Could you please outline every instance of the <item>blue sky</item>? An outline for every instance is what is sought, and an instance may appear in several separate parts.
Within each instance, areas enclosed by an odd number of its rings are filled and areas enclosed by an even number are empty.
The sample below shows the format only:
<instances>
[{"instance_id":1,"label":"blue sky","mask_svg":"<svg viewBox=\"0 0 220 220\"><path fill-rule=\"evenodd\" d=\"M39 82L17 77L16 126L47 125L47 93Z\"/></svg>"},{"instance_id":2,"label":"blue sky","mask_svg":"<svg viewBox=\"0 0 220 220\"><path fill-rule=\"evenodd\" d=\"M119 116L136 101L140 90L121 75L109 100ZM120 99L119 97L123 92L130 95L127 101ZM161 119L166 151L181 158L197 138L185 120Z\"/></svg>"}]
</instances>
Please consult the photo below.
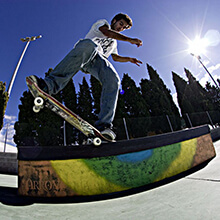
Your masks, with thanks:
<instances>
[{"instance_id":1,"label":"blue sky","mask_svg":"<svg viewBox=\"0 0 220 220\"><path fill-rule=\"evenodd\" d=\"M25 44L19 39L24 37L42 35L41 39L31 42L21 65L13 87L6 112L7 120L13 117L13 122L18 115L18 106L20 102L20 98L27 87L25 83L25 77L34 73L42 78L50 67L55 67L70 50L77 41L85 36L93 23L99 19L105 18L110 22L112 18L115 14L120 12L127 13L133 20L133 27L129 30L124 31L123 34L133 37L140 38L143 42L143 46L139 48L126 42L118 42L118 49L120 55L136 57L144 63L139 67L130 63L113 63L121 78L124 73L128 73L135 81L138 85L142 78L148 78L148 74L146 70L146 63L150 64L158 73L174 97L176 92L173 84L171 71L175 72L185 79L184 71L184 67L188 68L197 78L204 85L206 81L211 81L196 59L191 56L187 50L189 46L189 40L193 40L197 36L204 37L209 30L220 31L220 18L219 13L220 1L216 0L114 0L108 1L104 0L0 0L0 40L1 44L0 57L0 81L6 82L8 87L10 80ZM204 63L216 79L219 75L220 59L219 46L218 42L213 46L209 46L204 54L200 54ZM74 78L76 88L81 82L84 75L80 71Z\"/></svg>"}]
</instances>

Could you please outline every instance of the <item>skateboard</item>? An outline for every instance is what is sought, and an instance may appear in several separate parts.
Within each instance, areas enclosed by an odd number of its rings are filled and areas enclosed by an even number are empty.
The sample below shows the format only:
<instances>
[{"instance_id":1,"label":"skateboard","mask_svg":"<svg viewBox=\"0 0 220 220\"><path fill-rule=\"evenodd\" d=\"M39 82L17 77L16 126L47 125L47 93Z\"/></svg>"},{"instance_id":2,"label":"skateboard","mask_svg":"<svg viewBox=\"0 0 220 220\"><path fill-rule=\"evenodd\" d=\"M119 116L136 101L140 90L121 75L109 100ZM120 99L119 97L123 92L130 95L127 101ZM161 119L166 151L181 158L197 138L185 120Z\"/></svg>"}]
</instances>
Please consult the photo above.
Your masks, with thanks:
<instances>
[{"instance_id":1,"label":"skateboard","mask_svg":"<svg viewBox=\"0 0 220 220\"><path fill-rule=\"evenodd\" d=\"M34 100L33 112L38 113L44 106L54 112L80 131L86 136L88 137L87 142L87 144L93 144L98 147L101 143L106 142L115 142L115 141L106 137L98 130L86 121L79 116L63 105L53 97L48 94L39 88L38 86L31 77L26 77L26 83L30 91L35 99Z\"/></svg>"}]
</instances>

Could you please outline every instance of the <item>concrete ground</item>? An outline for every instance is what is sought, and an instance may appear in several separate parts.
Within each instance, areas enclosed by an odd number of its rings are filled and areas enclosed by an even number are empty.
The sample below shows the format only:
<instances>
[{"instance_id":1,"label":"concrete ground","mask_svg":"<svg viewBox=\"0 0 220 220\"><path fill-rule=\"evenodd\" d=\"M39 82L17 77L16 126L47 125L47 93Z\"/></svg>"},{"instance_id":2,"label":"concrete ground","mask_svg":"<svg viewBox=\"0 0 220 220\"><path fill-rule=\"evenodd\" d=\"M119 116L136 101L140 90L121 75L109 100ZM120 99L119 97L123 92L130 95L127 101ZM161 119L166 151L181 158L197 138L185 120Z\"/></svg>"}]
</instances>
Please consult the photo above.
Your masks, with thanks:
<instances>
[{"instance_id":1,"label":"concrete ground","mask_svg":"<svg viewBox=\"0 0 220 220\"><path fill-rule=\"evenodd\" d=\"M147 191L124 197L94 202L71 203L61 204L47 204L43 203L25 204L19 206L15 205L7 205L4 201L4 193L1 193L0 197L2 197L0 205L0 215L4 220L13 219L31 220L36 219L42 219L53 220L57 219L61 220L65 219L84 220L114 219L119 220L143 220L174 220L178 219L183 220L211 220L220 219L220 184L220 158L217 153L220 153L220 141L214 143L217 155L206 167L192 174L171 183ZM17 187L17 176L0 175L0 187L2 192L10 188Z\"/></svg>"}]
</instances>

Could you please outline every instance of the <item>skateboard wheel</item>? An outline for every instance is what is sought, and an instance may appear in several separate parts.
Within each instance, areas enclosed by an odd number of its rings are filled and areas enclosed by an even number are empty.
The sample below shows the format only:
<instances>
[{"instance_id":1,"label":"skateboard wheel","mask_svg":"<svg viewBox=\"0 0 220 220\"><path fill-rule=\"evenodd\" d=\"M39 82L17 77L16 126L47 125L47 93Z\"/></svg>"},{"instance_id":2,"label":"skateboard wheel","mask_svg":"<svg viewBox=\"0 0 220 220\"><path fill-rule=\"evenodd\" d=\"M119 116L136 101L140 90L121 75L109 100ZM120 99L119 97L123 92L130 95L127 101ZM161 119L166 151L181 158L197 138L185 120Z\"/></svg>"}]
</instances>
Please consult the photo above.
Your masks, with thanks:
<instances>
[{"instance_id":1,"label":"skateboard wheel","mask_svg":"<svg viewBox=\"0 0 220 220\"><path fill-rule=\"evenodd\" d=\"M33 106L33 110L36 114L37 113L39 112L41 108L37 106Z\"/></svg>"},{"instance_id":2,"label":"skateboard wheel","mask_svg":"<svg viewBox=\"0 0 220 220\"><path fill-rule=\"evenodd\" d=\"M101 141L102 142L100 138L97 137L93 139L93 143L96 147L97 146L101 145Z\"/></svg>"},{"instance_id":3,"label":"skateboard wheel","mask_svg":"<svg viewBox=\"0 0 220 220\"><path fill-rule=\"evenodd\" d=\"M91 145L93 143L93 139L89 138L88 138L86 142L87 145Z\"/></svg>"},{"instance_id":4,"label":"skateboard wheel","mask_svg":"<svg viewBox=\"0 0 220 220\"><path fill-rule=\"evenodd\" d=\"M36 97L34 101L35 106L42 106L44 102L43 98L39 97Z\"/></svg>"}]
</instances>

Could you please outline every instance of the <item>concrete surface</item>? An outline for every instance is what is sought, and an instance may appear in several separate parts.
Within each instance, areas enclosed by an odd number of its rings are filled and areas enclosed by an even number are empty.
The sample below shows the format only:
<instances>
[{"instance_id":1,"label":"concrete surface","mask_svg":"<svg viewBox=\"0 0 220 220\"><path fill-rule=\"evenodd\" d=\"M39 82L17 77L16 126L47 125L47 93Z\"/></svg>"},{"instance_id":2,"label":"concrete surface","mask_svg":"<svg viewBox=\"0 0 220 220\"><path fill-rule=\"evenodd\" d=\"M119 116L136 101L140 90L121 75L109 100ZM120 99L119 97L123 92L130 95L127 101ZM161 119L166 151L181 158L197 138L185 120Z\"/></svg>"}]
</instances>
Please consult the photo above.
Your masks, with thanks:
<instances>
[{"instance_id":1,"label":"concrete surface","mask_svg":"<svg viewBox=\"0 0 220 220\"><path fill-rule=\"evenodd\" d=\"M17 153L6 153L8 152L4 153L0 152L0 174L8 174L17 175L18 173L18 166Z\"/></svg>"},{"instance_id":2,"label":"concrete surface","mask_svg":"<svg viewBox=\"0 0 220 220\"><path fill-rule=\"evenodd\" d=\"M217 155L206 167L190 175L171 183L140 193L120 198L94 202L75 203L67 204L54 204L36 203L17 206L7 205L0 203L0 215L4 220L13 219L20 219L24 220L29 219L48 219L46 220L57 219L61 220L65 219L84 220L97 220L101 219L132 220L149 220L203 220L220 219L220 184L220 173L219 169L220 165L220 159L218 155L220 151L220 141L214 143ZM4 187L17 187L17 176L0 175L0 188L4 189Z\"/></svg>"},{"instance_id":3,"label":"concrete surface","mask_svg":"<svg viewBox=\"0 0 220 220\"><path fill-rule=\"evenodd\" d=\"M17 153L17 147L13 146L14 145L6 144L5 146L5 143L0 141L0 173L7 174L12 174L17 175L18 168ZM0 182L1 184L1 179Z\"/></svg>"}]
</instances>

